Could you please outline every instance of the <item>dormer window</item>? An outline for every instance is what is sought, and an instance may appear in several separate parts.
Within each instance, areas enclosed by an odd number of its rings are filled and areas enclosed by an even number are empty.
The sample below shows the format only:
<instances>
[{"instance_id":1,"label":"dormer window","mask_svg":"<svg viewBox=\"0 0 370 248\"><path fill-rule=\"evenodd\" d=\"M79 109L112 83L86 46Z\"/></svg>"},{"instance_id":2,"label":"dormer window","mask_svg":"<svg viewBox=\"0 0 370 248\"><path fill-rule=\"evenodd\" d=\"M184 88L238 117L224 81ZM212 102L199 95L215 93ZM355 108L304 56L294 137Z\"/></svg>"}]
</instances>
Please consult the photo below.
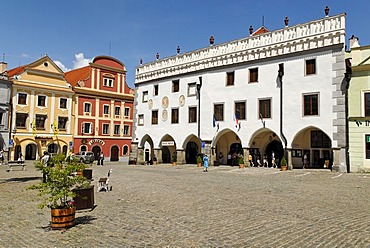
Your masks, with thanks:
<instances>
[{"instance_id":1,"label":"dormer window","mask_svg":"<svg viewBox=\"0 0 370 248\"><path fill-rule=\"evenodd\" d=\"M114 76L110 74L104 74L103 77L103 86L109 87L113 87L114 80Z\"/></svg>"}]
</instances>

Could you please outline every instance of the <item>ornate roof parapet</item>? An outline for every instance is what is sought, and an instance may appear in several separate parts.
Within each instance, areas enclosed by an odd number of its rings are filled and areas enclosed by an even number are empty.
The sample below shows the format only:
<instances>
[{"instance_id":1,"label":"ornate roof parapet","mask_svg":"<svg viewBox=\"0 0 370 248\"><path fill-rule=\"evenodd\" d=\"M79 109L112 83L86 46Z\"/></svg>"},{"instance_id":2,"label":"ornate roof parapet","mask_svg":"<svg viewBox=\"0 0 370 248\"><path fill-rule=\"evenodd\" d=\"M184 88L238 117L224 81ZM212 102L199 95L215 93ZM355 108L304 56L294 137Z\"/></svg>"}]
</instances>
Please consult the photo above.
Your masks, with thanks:
<instances>
[{"instance_id":1,"label":"ornate roof parapet","mask_svg":"<svg viewBox=\"0 0 370 248\"><path fill-rule=\"evenodd\" d=\"M288 54L345 43L345 13L334 16L328 17L289 27L287 25L285 28L255 36L251 36L244 38L216 45L161 59L141 65L136 67L135 83L139 83L155 79L173 76L179 74L192 72L209 68L213 68L235 64Z\"/></svg>"}]
</instances>

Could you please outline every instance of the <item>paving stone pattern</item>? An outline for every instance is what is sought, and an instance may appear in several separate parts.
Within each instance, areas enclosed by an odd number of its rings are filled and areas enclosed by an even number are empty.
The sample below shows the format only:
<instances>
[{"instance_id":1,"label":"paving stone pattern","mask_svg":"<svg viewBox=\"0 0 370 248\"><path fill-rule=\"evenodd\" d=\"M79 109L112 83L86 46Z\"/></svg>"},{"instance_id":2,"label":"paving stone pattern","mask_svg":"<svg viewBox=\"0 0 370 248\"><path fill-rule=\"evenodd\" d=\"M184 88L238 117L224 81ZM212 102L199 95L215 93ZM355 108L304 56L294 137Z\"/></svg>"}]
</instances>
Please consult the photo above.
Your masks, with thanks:
<instances>
[{"instance_id":1,"label":"paving stone pattern","mask_svg":"<svg viewBox=\"0 0 370 248\"><path fill-rule=\"evenodd\" d=\"M93 166L93 183L95 187L99 177L106 177L109 169L113 169L109 183L114 189L109 192L95 192L95 208L91 211L79 211L76 215L76 225L71 229L60 231L50 230L50 209L45 208L41 210L37 208L37 192L25 188L41 180L41 174L29 163L25 172L16 168L10 172L6 172L7 166L0 166L0 247L370 247L370 174L342 174L325 170L297 170L282 172L276 169L262 168L240 168L224 166L210 167L208 173L193 165L184 165L172 166L168 164L146 166L107 162L105 166Z\"/></svg>"}]
</instances>

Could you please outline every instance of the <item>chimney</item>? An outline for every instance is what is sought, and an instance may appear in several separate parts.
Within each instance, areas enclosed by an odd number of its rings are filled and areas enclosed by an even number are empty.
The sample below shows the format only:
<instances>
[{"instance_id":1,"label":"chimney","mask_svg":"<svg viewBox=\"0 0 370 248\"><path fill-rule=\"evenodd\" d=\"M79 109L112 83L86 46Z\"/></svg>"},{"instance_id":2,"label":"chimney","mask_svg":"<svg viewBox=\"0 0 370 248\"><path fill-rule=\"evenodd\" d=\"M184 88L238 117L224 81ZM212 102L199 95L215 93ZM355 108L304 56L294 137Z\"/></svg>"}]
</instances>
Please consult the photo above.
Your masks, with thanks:
<instances>
[{"instance_id":1,"label":"chimney","mask_svg":"<svg viewBox=\"0 0 370 248\"><path fill-rule=\"evenodd\" d=\"M3 74L6 70L7 72L7 63L5 62L0 62L0 74Z\"/></svg>"},{"instance_id":2,"label":"chimney","mask_svg":"<svg viewBox=\"0 0 370 248\"><path fill-rule=\"evenodd\" d=\"M353 34L349 40L350 45L350 49L358 47L360 47L358 40L359 42L359 38L354 36Z\"/></svg>"}]
</instances>

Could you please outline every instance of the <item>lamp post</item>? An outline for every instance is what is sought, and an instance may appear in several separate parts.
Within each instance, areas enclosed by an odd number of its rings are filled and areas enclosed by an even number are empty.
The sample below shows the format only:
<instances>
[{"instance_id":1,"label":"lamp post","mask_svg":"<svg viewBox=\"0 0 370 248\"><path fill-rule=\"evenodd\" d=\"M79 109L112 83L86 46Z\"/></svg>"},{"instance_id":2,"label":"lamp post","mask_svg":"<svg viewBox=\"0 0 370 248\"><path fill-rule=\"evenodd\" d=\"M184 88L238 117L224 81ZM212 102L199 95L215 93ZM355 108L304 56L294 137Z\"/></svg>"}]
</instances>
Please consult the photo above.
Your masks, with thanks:
<instances>
[{"instance_id":1,"label":"lamp post","mask_svg":"<svg viewBox=\"0 0 370 248\"><path fill-rule=\"evenodd\" d=\"M200 141L200 116L201 118L200 113L201 113L200 108L200 99L201 97L200 92L202 85L202 77L199 77L199 83L197 83L196 87L198 95L198 137Z\"/></svg>"}]
</instances>

